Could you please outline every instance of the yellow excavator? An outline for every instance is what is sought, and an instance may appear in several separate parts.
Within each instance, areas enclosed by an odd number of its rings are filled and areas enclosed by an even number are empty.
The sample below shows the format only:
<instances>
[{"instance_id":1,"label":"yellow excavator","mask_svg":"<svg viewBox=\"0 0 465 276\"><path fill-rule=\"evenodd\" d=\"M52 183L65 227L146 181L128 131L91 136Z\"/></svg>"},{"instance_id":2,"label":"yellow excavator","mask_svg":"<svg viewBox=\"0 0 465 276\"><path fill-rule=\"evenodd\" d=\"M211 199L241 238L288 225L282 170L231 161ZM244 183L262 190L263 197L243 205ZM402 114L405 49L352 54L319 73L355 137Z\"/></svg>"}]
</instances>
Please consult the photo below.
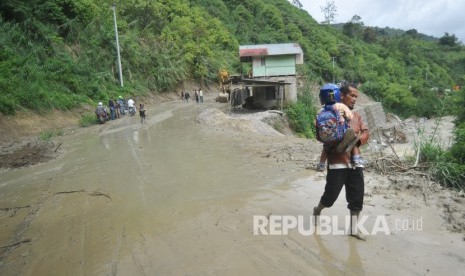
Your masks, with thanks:
<instances>
[{"instance_id":1,"label":"yellow excavator","mask_svg":"<svg viewBox=\"0 0 465 276\"><path fill-rule=\"evenodd\" d=\"M224 69L221 69L218 74L219 80L219 87L221 92L224 93L225 93L224 84L224 82L230 78L230 75L228 71Z\"/></svg>"},{"instance_id":2,"label":"yellow excavator","mask_svg":"<svg viewBox=\"0 0 465 276\"><path fill-rule=\"evenodd\" d=\"M224 85L224 82L228 80L230 77L230 75L228 71L224 69L221 69L218 74L219 88L220 91L218 96L217 101L222 102L228 102L228 98L227 89Z\"/></svg>"}]
</instances>

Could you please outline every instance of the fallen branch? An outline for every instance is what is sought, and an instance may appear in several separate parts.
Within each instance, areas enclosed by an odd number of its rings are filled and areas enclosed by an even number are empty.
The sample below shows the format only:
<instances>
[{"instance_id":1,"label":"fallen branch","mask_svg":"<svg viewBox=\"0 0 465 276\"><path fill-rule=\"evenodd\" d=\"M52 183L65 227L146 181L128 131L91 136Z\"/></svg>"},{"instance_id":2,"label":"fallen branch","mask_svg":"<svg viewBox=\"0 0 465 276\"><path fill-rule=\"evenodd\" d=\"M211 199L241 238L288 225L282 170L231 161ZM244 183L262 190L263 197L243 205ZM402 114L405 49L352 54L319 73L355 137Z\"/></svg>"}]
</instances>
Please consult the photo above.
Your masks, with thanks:
<instances>
[{"instance_id":1,"label":"fallen branch","mask_svg":"<svg viewBox=\"0 0 465 276\"><path fill-rule=\"evenodd\" d=\"M107 197L111 202L112 198L108 195L100 192L95 192L95 191L93 192L88 194L88 195L95 196L102 196Z\"/></svg>"},{"instance_id":2,"label":"fallen branch","mask_svg":"<svg viewBox=\"0 0 465 276\"><path fill-rule=\"evenodd\" d=\"M391 115L397 120L399 124L404 125L403 121L396 115L391 113L388 115Z\"/></svg>"},{"instance_id":3,"label":"fallen branch","mask_svg":"<svg viewBox=\"0 0 465 276\"><path fill-rule=\"evenodd\" d=\"M417 151L416 160L414 166L415 167L417 166L419 161L420 152L421 146L420 148L420 143L418 143L418 147Z\"/></svg>"},{"instance_id":4,"label":"fallen branch","mask_svg":"<svg viewBox=\"0 0 465 276\"><path fill-rule=\"evenodd\" d=\"M9 212L7 211L22 209L29 208L32 206L28 205L26 206L14 207L10 207L0 208L0 211L4 211Z\"/></svg>"},{"instance_id":5,"label":"fallen branch","mask_svg":"<svg viewBox=\"0 0 465 276\"><path fill-rule=\"evenodd\" d=\"M397 164L391 160L389 159L387 159L391 164L398 168L402 170L405 170L408 169L402 166Z\"/></svg>"},{"instance_id":6,"label":"fallen branch","mask_svg":"<svg viewBox=\"0 0 465 276\"><path fill-rule=\"evenodd\" d=\"M65 194L78 193L87 192L84 190L75 190L71 191L65 191L53 193L56 195L59 194Z\"/></svg>"},{"instance_id":7,"label":"fallen branch","mask_svg":"<svg viewBox=\"0 0 465 276\"><path fill-rule=\"evenodd\" d=\"M429 178L430 176L430 174L428 173L418 171L412 170L406 170L408 171L404 171L410 173L417 175L424 176Z\"/></svg>"},{"instance_id":8,"label":"fallen branch","mask_svg":"<svg viewBox=\"0 0 465 276\"><path fill-rule=\"evenodd\" d=\"M71 191L65 191L53 193L56 195L61 194L82 193L87 193L87 195L92 196L102 196L106 197L111 200L112 200L111 196L108 195L100 192L96 191L89 192L85 190L75 190Z\"/></svg>"},{"instance_id":9,"label":"fallen branch","mask_svg":"<svg viewBox=\"0 0 465 276\"><path fill-rule=\"evenodd\" d=\"M55 150L53 151L55 152L59 149L62 144L63 143L59 143Z\"/></svg>"},{"instance_id":10,"label":"fallen branch","mask_svg":"<svg viewBox=\"0 0 465 276\"><path fill-rule=\"evenodd\" d=\"M399 161L402 162L398 155L397 154L391 143L388 141L387 142L388 144Z\"/></svg>"},{"instance_id":11,"label":"fallen branch","mask_svg":"<svg viewBox=\"0 0 465 276\"><path fill-rule=\"evenodd\" d=\"M22 240L18 242L3 246L0 246L0 249L15 247L20 245L24 243L28 243L31 242L31 239L24 239L26 240Z\"/></svg>"}]
</instances>

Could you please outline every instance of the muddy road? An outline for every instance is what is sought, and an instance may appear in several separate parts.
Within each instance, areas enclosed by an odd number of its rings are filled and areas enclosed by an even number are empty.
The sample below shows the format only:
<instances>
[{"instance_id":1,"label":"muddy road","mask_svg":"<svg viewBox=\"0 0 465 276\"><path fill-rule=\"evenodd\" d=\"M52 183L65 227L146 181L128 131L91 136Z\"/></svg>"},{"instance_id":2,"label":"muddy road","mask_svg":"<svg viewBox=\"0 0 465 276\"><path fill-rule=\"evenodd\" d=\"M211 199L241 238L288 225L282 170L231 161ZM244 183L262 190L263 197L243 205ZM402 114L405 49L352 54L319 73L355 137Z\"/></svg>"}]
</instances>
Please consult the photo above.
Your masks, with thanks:
<instances>
[{"instance_id":1,"label":"muddy road","mask_svg":"<svg viewBox=\"0 0 465 276\"><path fill-rule=\"evenodd\" d=\"M338 222L329 234L305 234L296 227L284 233L277 226L275 235L270 235L273 226L268 224L255 236L254 217L270 219L285 216L309 220L312 208L318 201L324 188L324 174L305 169L306 158L315 158L320 146L301 139L284 136L265 136L245 131L226 131L199 123L198 116L207 108L221 108L210 98L204 105L176 101L149 107L146 124L140 124L138 116L127 117L65 137L61 140L64 153L54 160L29 167L0 171L0 275L387 275L459 275L465 270L465 247L462 235L449 232L437 207L407 193L393 193L381 188L390 184L381 176L366 174L367 194L364 212L366 216L366 227L371 234L375 225L388 228L389 233L381 231L369 236L365 243L341 233L347 211L343 193L333 207L323 212Z\"/></svg>"}]
</instances>

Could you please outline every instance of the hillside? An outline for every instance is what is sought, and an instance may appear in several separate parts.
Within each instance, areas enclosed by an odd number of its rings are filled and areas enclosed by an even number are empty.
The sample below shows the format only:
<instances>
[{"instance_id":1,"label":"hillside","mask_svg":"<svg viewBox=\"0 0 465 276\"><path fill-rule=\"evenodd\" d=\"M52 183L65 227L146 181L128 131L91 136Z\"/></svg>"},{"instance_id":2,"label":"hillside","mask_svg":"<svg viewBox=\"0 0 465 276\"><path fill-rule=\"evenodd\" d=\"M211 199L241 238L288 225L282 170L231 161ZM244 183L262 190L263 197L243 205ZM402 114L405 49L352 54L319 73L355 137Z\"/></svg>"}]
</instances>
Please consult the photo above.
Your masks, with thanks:
<instances>
[{"instance_id":1,"label":"hillside","mask_svg":"<svg viewBox=\"0 0 465 276\"><path fill-rule=\"evenodd\" d=\"M441 96L441 91L465 83L465 53L462 46L450 46L424 40L410 33L402 36L373 38L369 43L357 36L350 37L329 26L320 25L305 11L297 8L285 0L230 1L212 0L162 0L146 2L135 0L117 2L115 13L118 27L124 87L120 87L116 53L115 36L111 1L101 0L51 0L45 1L5 0L0 3L0 113L10 116L23 109L44 112L51 109L70 110L84 103L91 104L121 95L144 95L176 90L183 87L187 81L194 81L200 86L217 83L216 74L222 67L236 74L247 72L247 65L240 64L237 57L238 45L246 44L298 42L304 51L305 64L298 69L303 80L315 83L322 83L336 78L366 84L365 91L376 100L383 102L386 108L406 117L413 114L431 117L441 108L434 99ZM430 87L438 87L437 91L431 91Z\"/></svg>"}]
</instances>

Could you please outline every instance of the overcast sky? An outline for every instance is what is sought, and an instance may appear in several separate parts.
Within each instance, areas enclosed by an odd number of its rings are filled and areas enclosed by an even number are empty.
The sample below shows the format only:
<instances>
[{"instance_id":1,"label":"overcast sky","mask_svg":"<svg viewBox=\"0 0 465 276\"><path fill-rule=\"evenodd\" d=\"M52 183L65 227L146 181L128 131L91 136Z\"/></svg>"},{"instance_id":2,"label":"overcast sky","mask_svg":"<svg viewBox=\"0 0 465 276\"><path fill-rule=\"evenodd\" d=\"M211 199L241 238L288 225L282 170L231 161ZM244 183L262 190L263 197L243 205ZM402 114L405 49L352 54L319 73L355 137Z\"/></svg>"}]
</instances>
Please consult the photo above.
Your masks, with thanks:
<instances>
[{"instance_id":1,"label":"overcast sky","mask_svg":"<svg viewBox=\"0 0 465 276\"><path fill-rule=\"evenodd\" d=\"M333 0L337 9L335 23L345 23L351 20L354 15L359 15L366 26L388 27L400 29L404 30L415 29L420 33L434 36L438 38L442 37L445 33L454 34L461 42L465 44L465 0ZM324 16L321 10L329 0L300 0L305 10L318 22L324 21Z\"/></svg>"}]
</instances>

